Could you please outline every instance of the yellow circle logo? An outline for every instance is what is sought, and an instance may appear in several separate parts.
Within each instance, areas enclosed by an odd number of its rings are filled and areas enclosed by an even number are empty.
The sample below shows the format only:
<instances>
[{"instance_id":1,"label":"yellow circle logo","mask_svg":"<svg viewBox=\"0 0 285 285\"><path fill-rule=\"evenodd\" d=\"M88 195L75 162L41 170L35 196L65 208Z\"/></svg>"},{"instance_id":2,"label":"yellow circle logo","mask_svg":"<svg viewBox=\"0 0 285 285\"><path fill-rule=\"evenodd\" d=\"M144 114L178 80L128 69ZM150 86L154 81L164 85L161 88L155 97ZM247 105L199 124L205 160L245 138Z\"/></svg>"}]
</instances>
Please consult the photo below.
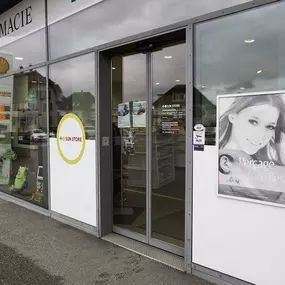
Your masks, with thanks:
<instances>
[{"instance_id":1,"label":"yellow circle logo","mask_svg":"<svg viewBox=\"0 0 285 285\"><path fill-rule=\"evenodd\" d=\"M84 153L86 144L86 140L84 127L81 121L75 114L69 113L64 116L60 121L58 126L57 135L57 145L60 155L65 162L72 165L78 163L81 159Z\"/></svg>"},{"instance_id":2,"label":"yellow circle logo","mask_svg":"<svg viewBox=\"0 0 285 285\"><path fill-rule=\"evenodd\" d=\"M9 70L10 66L8 62L5 58L1 57L0 58L0 74L6 74Z\"/></svg>"}]
</instances>

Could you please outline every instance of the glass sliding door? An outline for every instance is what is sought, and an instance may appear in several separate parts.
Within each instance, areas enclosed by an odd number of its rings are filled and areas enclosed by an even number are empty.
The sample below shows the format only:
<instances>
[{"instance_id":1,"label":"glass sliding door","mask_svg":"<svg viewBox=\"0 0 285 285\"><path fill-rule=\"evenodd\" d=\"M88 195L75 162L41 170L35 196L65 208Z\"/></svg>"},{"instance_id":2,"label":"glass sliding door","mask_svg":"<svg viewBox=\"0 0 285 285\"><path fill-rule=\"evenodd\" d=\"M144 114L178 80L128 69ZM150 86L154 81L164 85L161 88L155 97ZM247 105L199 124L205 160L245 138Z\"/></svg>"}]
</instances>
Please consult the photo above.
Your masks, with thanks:
<instances>
[{"instance_id":1,"label":"glass sliding door","mask_svg":"<svg viewBox=\"0 0 285 285\"><path fill-rule=\"evenodd\" d=\"M152 175L151 200L151 237L179 247L184 247L185 221L185 170L186 122L185 118L186 100L186 44L185 43L165 48L152 54L152 116L151 121L152 125L151 140Z\"/></svg>"},{"instance_id":2,"label":"glass sliding door","mask_svg":"<svg viewBox=\"0 0 285 285\"><path fill-rule=\"evenodd\" d=\"M111 69L112 75L112 114L113 148L113 231L180 255L184 255L185 217L185 169L186 147L186 49L185 38L176 38L166 45L162 42L157 45L148 45L139 49L137 53L128 52L127 55L113 56Z\"/></svg>"},{"instance_id":3,"label":"glass sliding door","mask_svg":"<svg viewBox=\"0 0 285 285\"><path fill-rule=\"evenodd\" d=\"M135 55L113 57L112 62L112 106L113 110L112 117L113 141L113 189L114 207L113 216L114 226L141 235L146 235L146 131L146 104L147 96L146 73L146 55L142 54L133 54Z\"/></svg>"}]
</instances>

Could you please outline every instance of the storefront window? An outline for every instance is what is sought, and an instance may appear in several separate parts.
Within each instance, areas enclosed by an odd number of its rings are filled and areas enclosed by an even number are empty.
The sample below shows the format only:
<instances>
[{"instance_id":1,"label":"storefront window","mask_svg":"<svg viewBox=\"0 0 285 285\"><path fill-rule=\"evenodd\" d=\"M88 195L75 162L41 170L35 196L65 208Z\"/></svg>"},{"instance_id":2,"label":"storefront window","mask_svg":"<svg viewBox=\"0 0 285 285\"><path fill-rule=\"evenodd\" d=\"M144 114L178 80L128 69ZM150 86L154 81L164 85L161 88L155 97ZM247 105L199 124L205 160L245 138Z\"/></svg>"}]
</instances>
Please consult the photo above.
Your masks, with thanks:
<instances>
[{"instance_id":1,"label":"storefront window","mask_svg":"<svg viewBox=\"0 0 285 285\"><path fill-rule=\"evenodd\" d=\"M94 53L75 58L51 65L50 68L49 95L49 102L50 118L49 122L51 134L51 137L56 136L58 124L63 116L68 113L72 113L79 117L83 124L85 129L86 139L89 140L95 140L95 91L95 70Z\"/></svg>"},{"instance_id":2,"label":"storefront window","mask_svg":"<svg viewBox=\"0 0 285 285\"><path fill-rule=\"evenodd\" d=\"M284 14L285 10L285 3L278 3L221 18L195 25L195 70L194 105L194 124L203 124L206 129L206 144L215 145L217 95L237 94L266 91L276 91L285 89L285 36L283 29L285 22Z\"/></svg>"},{"instance_id":3,"label":"storefront window","mask_svg":"<svg viewBox=\"0 0 285 285\"><path fill-rule=\"evenodd\" d=\"M22 74L18 74L0 79L0 179L0 190L4 192L43 207L48 208L48 202L47 139L46 84L46 68L39 68Z\"/></svg>"},{"instance_id":4,"label":"storefront window","mask_svg":"<svg viewBox=\"0 0 285 285\"><path fill-rule=\"evenodd\" d=\"M46 47L45 30L43 29L20 39L0 48L0 56L3 55L5 56L6 54L12 57L12 61L8 71L6 72L11 72L14 70L18 70L46 61Z\"/></svg>"},{"instance_id":5,"label":"storefront window","mask_svg":"<svg viewBox=\"0 0 285 285\"><path fill-rule=\"evenodd\" d=\"M52 59L109 42L150 30L161 27L214 11L245 2L247 0L222 0L216 1L214 6L211 0L201 0L197 1L181 0L167 0L163 1L159 0L122 0L118 1L114 0L103 1L93 6L53 24L49 26L50 44L50 56ZM53 21L54 15L49 15L49 21ZM62 7L62 12L67 10L71 7ZM49 1L52 6L54 1ZM54 8L50 6L49 11ZM56 10L55 14L60 14Z\"/></svg>"}]
</instances>

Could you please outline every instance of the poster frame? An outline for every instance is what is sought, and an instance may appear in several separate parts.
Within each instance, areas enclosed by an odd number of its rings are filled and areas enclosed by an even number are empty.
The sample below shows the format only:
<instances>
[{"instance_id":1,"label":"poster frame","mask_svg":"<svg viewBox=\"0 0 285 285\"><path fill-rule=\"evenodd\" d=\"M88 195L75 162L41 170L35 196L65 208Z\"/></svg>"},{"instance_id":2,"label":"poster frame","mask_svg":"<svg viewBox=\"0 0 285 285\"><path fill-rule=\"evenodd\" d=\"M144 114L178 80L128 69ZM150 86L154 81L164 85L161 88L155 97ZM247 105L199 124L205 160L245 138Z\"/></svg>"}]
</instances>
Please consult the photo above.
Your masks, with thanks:
<instances>
[{"instance_id":1,"label":"poster frame","mask_svg":"<svg viewBox=\"0 0 285 285\"><path fill-rule=\"evenodd\" d=\"M271 95L284 95L284 104L285 102L285 90L275 90L277 91L273 91L251 92L226 94L222 95L217 95L216 112L216 148L217 152L216 161L216 183L217 181L216 190L216 196L220 198L226 198L224 199L234 200L251 203L263 205L267 206L271 206L279 208L285 208L285 204L281 204L254 199L242 197L233 196L222 194L219 193L219 170L218 166L219 162L219 133L220 103L220 99L225 98L231 98L249 96ZM285 165L284 168L285 170Z\"/></svg>"}]
</instances>

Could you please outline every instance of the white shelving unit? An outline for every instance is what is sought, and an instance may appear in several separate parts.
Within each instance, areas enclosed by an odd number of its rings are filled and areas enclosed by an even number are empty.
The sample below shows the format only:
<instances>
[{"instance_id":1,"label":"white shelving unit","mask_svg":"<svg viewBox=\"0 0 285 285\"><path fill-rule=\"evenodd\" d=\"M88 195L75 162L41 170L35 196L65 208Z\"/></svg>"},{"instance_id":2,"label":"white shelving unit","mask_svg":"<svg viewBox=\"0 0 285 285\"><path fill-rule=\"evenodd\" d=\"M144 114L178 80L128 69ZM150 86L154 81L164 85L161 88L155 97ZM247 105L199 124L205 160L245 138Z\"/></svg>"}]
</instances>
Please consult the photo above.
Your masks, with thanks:
<instances>
[{"instance_id":1,"label":"white shelving unit","mask_svg":"<svg viewBox=\"0 0 285 285\"><path fill-rule=\"evenodd\" d=\"M175 179L174 154L174 143L172 137L161 136L157 136L153 135L154 140L152 143L152 188L155 189L159 188L171 182ZM145 133L136 133L136 150L134 155L129 155L123 159L125 163L123 167L127 177L126 182L126 188L135 187L146 187L146 140Z\"/></svg>"}]
</instances>

